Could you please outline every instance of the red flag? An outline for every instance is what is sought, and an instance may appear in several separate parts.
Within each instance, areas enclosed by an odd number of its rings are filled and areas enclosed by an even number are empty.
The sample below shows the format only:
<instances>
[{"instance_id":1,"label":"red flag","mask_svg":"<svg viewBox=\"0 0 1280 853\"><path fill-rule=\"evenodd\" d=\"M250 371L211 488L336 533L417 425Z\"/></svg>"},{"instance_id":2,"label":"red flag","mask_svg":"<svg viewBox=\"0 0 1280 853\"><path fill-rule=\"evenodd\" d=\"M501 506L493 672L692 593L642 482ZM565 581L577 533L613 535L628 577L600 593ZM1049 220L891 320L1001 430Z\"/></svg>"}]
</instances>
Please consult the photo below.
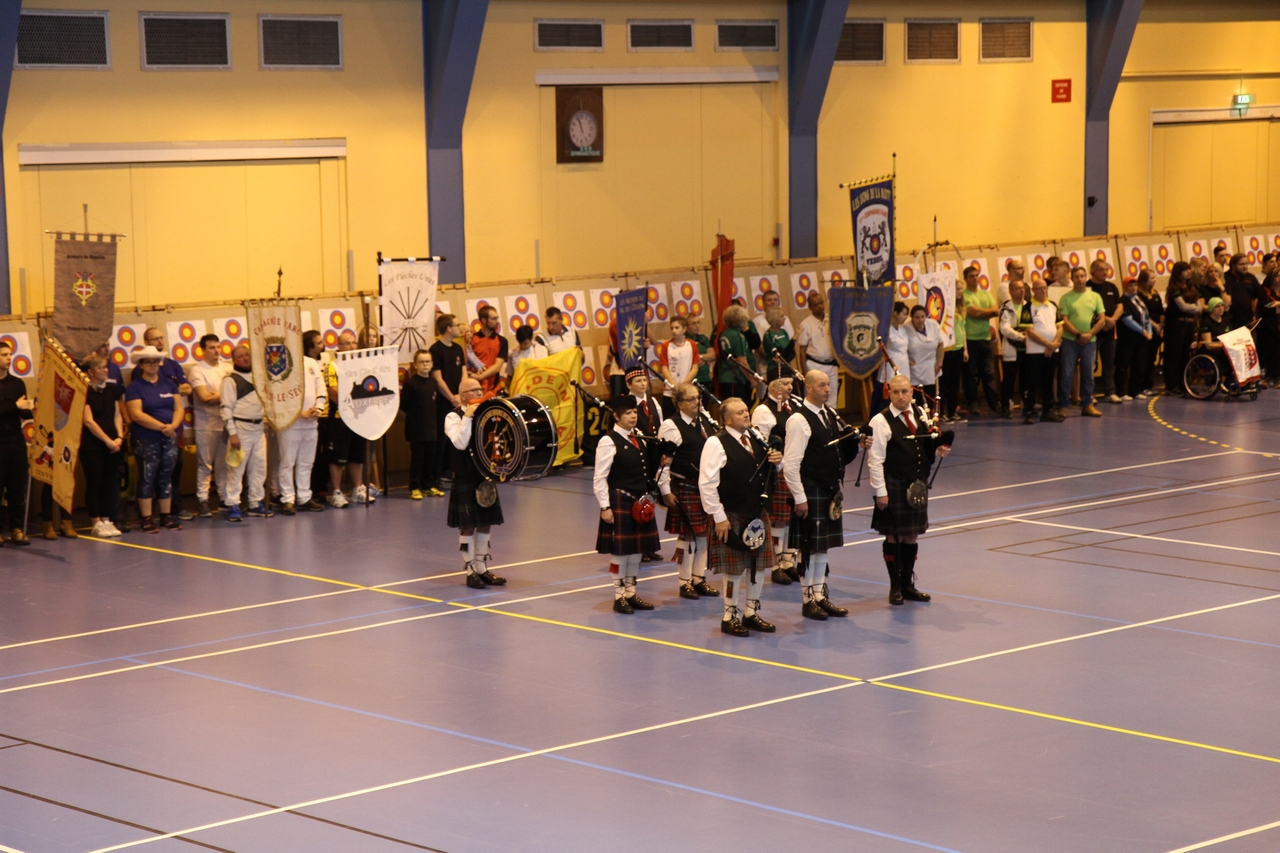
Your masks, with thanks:
<instances>
[{"instance_id":1,"label":"red flag","mask_svg":"<svg viewBox=\"0 0 1280 853\"><path fill-rule=\"evenodd\" d=\"M717 234L717 243L711 255L711 263L712 273L711 292L718 320L714 337L724 330L724 312L729 307L734 285L734 241L721 234Z\"/></svg>"}]
</instances>

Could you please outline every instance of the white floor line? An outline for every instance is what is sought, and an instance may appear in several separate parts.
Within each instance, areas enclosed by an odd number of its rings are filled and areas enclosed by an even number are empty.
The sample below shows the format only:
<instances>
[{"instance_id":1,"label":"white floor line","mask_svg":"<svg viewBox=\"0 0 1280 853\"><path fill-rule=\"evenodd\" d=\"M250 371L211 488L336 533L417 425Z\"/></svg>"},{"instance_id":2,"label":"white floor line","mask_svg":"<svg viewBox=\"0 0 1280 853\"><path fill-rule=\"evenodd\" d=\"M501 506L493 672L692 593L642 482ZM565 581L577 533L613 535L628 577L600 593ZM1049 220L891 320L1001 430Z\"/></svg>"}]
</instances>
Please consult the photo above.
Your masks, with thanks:
<instances>
[{"instance_id":1,"label":"white floor line","mask_svg":"<svg viewBox=\"0 0 1280 853\"><path fill-rule=\"evenodd\" d=\"M172 838L183 837L199 832L301 809L312 807L466 772L615 740L780 704L796 700L830 693L858 686L859 682L853 682L730 708L644 727L512 755L400 780L257 812L151 837L97 849L90 853L108 853Z\"/></svg>"},{"instance_id":2,"label":"white floor line","mask_svg":"<svg viewBox=\"0 0 1280 853\"><path fill-rule=\"evenodd\" d=\"M1230 450L1226 451L1112 468L998 486L940 495L929 499L934 501L999 491L1114 473L1122 472L1145 468L1244 453L1261 453L1253 451ZM870 511L874 506L867 506L843 510L846 514L851 512Z\"/></svg>"},{"instance_id":3,"label":"white floor line","mask_svg":"<svg viewBox=\"0 0 1280 853\"><path fill-rule=\"evenodd\" d=\"M1202 842L1169 851L1169 853L1187 853L1217 845L1222 843L1273 829L1280 828L1280 820L1271 823L1222 836Z\"/></svg>"},{"instance_id":4,"label":"white floor line","mask_svg":"<svg viewBox=\"0 0 1280 853\"><path fill-rule=\"evenodd\" d=\"M1147 540L1184 545L1191 545L1200 547L1271 556L1280 557L1280 552L1209 543L1150 535L1133 533L1117 530L1091 528L1008 516L1004 520L1025 524L1050 527L1082 532L1086 532L1112 535L1118 537Z\"/></svg>"}]
</instances>

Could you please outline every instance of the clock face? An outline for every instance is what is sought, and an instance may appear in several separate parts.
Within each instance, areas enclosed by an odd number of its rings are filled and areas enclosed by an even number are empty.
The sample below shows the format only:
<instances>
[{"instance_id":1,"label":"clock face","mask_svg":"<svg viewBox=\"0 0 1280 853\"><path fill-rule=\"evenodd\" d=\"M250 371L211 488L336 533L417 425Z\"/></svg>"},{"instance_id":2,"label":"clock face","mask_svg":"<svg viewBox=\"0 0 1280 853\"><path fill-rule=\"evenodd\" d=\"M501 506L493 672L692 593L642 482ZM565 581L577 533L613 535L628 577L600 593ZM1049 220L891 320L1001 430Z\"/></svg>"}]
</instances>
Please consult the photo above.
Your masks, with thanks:
<instances>
[{"instance_id":1,"label":"clock face","mask_svg":"<svg viewBox=\"0 0 1280 853\"><path fill-rule=\"evenodd\" d=\"M594 114L586 110L578 110L571 117L568 123L568 132L570 140L575 146L581 149L590 148L597 138L598 132L598 124Z\"/></svg>"}]
</instances>

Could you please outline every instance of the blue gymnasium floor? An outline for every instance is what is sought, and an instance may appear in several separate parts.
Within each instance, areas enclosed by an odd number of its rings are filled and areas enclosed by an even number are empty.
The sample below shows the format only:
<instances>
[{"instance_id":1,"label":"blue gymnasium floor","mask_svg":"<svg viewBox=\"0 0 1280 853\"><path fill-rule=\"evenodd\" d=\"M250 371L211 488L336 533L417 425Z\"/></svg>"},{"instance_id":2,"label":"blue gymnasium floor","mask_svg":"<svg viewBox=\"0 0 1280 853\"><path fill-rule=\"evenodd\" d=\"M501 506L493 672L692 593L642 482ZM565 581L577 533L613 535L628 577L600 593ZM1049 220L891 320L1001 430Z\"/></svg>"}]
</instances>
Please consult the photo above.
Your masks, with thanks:
<instances>
[{"instance_id":1,"label":"blue gymnasium floor","mask_svg":"<svg viewBox=\"0 0 1280 853\"><path fill-rule=\"evenodd\" d=\"M798 587L766 586L765 612L779 632L740 640L719 634L720 600L680 601L669 562L647 569L641 588L659 609L630 617L613 614L603 559L593 554L595 521L588 470L502 489L508 523L495 534L495 563L510 585L478 594L462 586L454 536L444 528L445 500L407 501L402 489L372 507L230 524L195 520L182 533L128 534L122 543L59 540L0 552L0 846L26 852L208 849L241 853L447 851L934 851L1040 853L1280 850L1280 531L1277 496L1280 391L1251 404L1170 400L1106 407L1102 421L1073 418L1061 425L985 421L959 427L958 447L939 475L918 574L933 603L890 608L878 541L867 532L869 492L848 487L847 546L832 555L832 598L850 607L850 618L819 623L801 619Z\"/></svg>"}]
</instances>

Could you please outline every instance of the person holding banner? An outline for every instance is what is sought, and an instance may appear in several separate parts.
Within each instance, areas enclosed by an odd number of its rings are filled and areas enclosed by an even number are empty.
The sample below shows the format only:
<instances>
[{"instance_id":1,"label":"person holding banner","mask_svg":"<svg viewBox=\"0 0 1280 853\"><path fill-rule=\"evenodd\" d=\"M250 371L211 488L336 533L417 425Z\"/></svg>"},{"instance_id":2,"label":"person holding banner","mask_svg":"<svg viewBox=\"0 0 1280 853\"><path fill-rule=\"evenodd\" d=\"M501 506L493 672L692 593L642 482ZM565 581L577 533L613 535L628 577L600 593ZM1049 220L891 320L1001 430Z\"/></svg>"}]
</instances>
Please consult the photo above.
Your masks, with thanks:
<instances>
[{"instance_id":1,"label":"person holding banner","mask_svg":"<svg viewBox=\"0 0 1280 853\"><path fill-rule=\"evenodd\" d=\"M324 511L324 504L314 499L311 486L312 472L318 445L318 424L327 402L327 391L319 360L323 347L321 333L317 330L309 330L302 335L304 381L302 410L295 421L277 434L279 459L276 477L284 515L294 515L298 509L315 512Z\"/></svg>"},{"instance_id":2,"label":"person holding banner","mask_svg":"<svg viewBox=\"0 0 1280 853\"><path fill-rule=\"evenodd\" d=\"M554 355L572 347L581 348L580 338L574 329L565 327L563 313L558 307L552 306L546 309L545 315L547 323L545 331L536 334L533 339L535 343L544 347L548 355Z\"/></svg>"},{"instance_id":3,"label":"person holding banner","mask_svg":"<svg viewBox=\"0 0 1280 853\"><path fill-rule=\"evenodd\" d=\"M330 479L329 504L335 508L344 508L352 501L359 503L372 503L377 499L368 492L363 482L364 462L367 444L366 439L350 429L340 416L339 407L339 386L336 360L332 360L326 365L325 374L328 403L328 421L326 425L326 455L329 461ZM356 335L349 329L339 335L337 348L340 353L358 349ZM344 468L352 481L352 497L350 502L342 492L342 485Z\"/></svg>"},{"instance_id":4,"label":"person holding banner","mask_svg":"<svg viewBox=\"0 0 1280 853\"><path fill-rule=\"evenodd\" d=\"M715 425L701 413L701 391L695 385L685 382L675 387L675 402L678 412L662 422L657 437L671 455L670 465L662 467L658 479L659 492L668 509L665 530L678 538L675 559L680 580L679 594L682 598L696 600L703 596L716 596L720 592L706 583L705 576L708 561L707 540L707 515L699 495L699 461L709 436L716 432Z\"/></svg>"},{"instance_id":5,"label":"person holding banner","mask_svg":"<svg viewBox=\"0 0 1280 853\"><path fill-rule=\"evenodd\" d=\"M771 574L772 583L787 585L801 582L795 564L795 550L789 547L788 535L794 504L784 476L778 476L772 479L769 509L773 550L776 562ZM786 423L793 412L793 379L781 378L770 382L765 400L756 406L751 416L751 424L771 449L784 446Z\"/></svg>"},{"instance_id":6,"label":"person holding banner","mask_svg":"<svg viewBox=\"0 0 1280 853\"><path fill-rule=\"evenodd\" d=\"M710 553L710 569L725 576L724 611L720 632L745 638L753 630L772 634L777 628L760 615L764 573L774 566L774 556L770 541L770 517L768 511L768 476L781 466L783 456L779 450L769 448L751 428L751 416L746 403L739 398L728 398L722 404L723 430L707 440L700 456L698 486L702 504L715 524Z\"/></svg>"},{"instance_id":7,"label":"person holding banner","mask_svg":"<svg viewBox=\"0 0 1280 853\"><path fill-rule=\"evenodd\" d=\"M596 546L597 553L611 555L610 571L614 586L614 612L631 615L636 610L653 610L654 606L639 597L636 590L637 578L642 554L659 552L660 541L651 501L648 497L652 482L644 451L636 435L637 409L635 397L623 394L608 401L615 421L611 430L602 437L597 448L593 479L593 492L601 509Z\"/></svg>"},{"instance_id":8,"label":"person holding banner","mask_svg":"<svg viewBox=\"0 0 1280 853\"><path fill-rule=\"evenodd\" d=\"M868 461L875 506L871 525L885 537L882 550L890 581L889 603L900 606L906 600L928 602L932 597L916 588L914 582L914 568L918 551L917 538L928 529L927 501L929 476L935 456L944 457L949 454L954 436L950 431L935 435L925 423L925 413L911 402L912 386L907 377L897 376L890 382L890 407L871 419L872 438Z\"/></svg>"},{"instance_id":9,"label":"person holding banner","mask_svg":"<svg viewBox=\"0 0 1280 853\"><path fill-rule=\"evenodd\" d=\"M823 401L823 405L831 405L835 403L838 386L838 370L830 339L829 322L826 312L826 296L816 290L808 296L808 305L811 315L803 320L795 340L798 364L805 374L815 370L827 376L828 398Z\"/></svg>"},{"instance_id":10,"label":"person holding banner","mask_svg":"<svg viewBox=\"0 0 1280 853\"><path fill-rule=\"evenodd\" d=\"M248 478L247 495L248 508L244 514L262 517L271 517L275 514L265 504L265 489L267 466L267 442L263 426L264 416L262 401L253 383L250 348L242 343L233 350L233 371L222 381L220 410L228 435L228 447L233 451L242 451L240 464L228 466L224 497L229 508L228 521L238 523L242 521L240 500L244 479Z\"/></svg>"},{"instance_id":11,"label":"person holding banner","mask_svg":"<svg viewBox=\"0 0 1280 853\"><path fill-rule=\"evenodd\" d=\"M471 449L474 412L485 396L481 383L472 377L465 377L460 381L458 393L459 408L446 415L445 432L451 446L453 474L446 524L459 530L460 551L463 555L466 586L475 589L505 585L506 579L492 573L487 566L490 557L489 546L491 527L505 522L496 486L482 476L475 462Z\"/></svg>"},{"instance_id":12,"label":"person holding banner","mask_svg":"<svg viewBox=\"0 0 1280 853\"><path fill-rule=\"evenodd\" d=\"M160 372L164 355L157 347L149 345L134 351L130 358L135 367L125 397L132 425L131 431L138 474L136 492L143 533L156 534L160 528L180 530L183 526L170 515L174 489L174 468L180 453L177 442L184 416L184 407L179 385ZM160 517L158 522L152 515L153 502L158 505Z\"/></svg>"},{"instance_id":13,"label":"person holding banner","mask_svg":"<svg viewBox=\"0 0 1280 853\"><path fill-rule=\"evenodd\" d=\"M10 544L16 546L29 546L31 542L24 532L26 494L29 474L28 451L21 421L32 419L34 404L28 397L25 382L9 372L13 355L12 346L6 341L0 341L0 493L7 504Z\"/></svg>"}]
</instances>

